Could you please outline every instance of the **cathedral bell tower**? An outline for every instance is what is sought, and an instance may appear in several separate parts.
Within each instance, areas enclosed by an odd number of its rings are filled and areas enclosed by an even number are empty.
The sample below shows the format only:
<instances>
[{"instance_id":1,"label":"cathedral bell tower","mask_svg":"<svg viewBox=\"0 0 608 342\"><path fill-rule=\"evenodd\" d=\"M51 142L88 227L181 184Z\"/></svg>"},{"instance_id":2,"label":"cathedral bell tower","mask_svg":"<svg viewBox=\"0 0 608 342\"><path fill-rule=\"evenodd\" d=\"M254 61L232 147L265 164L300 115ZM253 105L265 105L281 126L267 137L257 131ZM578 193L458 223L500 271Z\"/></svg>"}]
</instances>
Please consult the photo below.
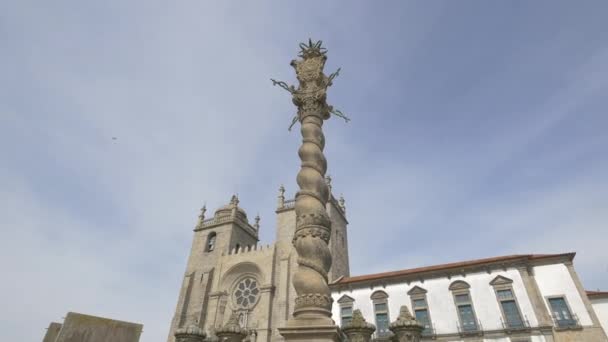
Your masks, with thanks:
<instances>
[{"instance_id":1,"label":"cathedral bell tower","mask_svg":"<svg viewBox=\"0 0 608 342\"><path fill-rule=\"evenodd\" d=\"M256 245L258 241L258 224L249 224L245 211L238 206L239 202L237 195L233 195L229 204L221 207L217 210L212 218L205 219L206 207L202 208L197 225L194 229L194 236L192 246L180 292L176 309L171 326L168 341L174 341L174 334L177 329L194 325L203 328L206 324L209 301L209 296L215 280L214 276L217 272L217 267L222 255Z\"/></svg>"}]
</instances>

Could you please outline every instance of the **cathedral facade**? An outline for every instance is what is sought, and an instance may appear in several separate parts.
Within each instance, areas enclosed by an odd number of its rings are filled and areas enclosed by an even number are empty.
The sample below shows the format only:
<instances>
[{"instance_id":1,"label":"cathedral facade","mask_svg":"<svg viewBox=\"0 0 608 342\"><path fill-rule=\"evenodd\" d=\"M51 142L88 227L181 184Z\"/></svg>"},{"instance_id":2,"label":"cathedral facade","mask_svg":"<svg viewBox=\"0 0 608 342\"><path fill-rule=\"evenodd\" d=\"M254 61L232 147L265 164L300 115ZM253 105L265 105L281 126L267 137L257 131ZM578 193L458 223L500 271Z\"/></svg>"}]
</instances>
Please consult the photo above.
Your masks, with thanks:
<instances>
[{"instance_id":1,"label":"cathedral facade","mask_svg":"<svg viewBox=\"0 0 608 342\"><path fill-rule=\"evenodd\" d=\"M281 186L276 213L276 241L272 244L263 246L258 244L259 218L250 223L244 210L240 208L238 198L233 196L230 203L216 210L212 218L206 218L204 209L195 228L192 246L167 342L175 341L174 334L177 329L193 325L200 327L213 339L215 331L226 323L232 314L236 313L240 325L249 330L249 341L284 341L276 328L284 326L293 313L296 294L292 284L292 278L297 266L297 255L292 243L296 224L295 219L294 200L286 200ZM330 281L349 276L349 266L347 238L347 223L343 202L337 200L331 194L326 209L331 221L332 231L329 245L333 259L332 268L328 275Z\"/></svg>"},{"instance_id":2,"label":"cathedral facade","mask_svg":"<svg viewBox=\"0 0 608 342\"><path fill-rule=\"evenodd\" d=\"M608 327L608 292L585 291L574 267L574 253L504 256L374 274L351 276L349 271L347 219L343 199L337 200L332 194L325 208L331 220L332 232L329 244L333 261L328 277L334 303L332 317L337 326L343 326L351 320L355 310L359 310L367 321L375 325L374 341L387 341L391 336L389 326L405 305L424 328L421 341L532 342L565 342L578 341L607 342L606 331ZM285 341L277 329L285 325L293 313L296 294L291 281L297 267L297 254L292 243L295 227L294 200L286 200L281 186L276 211L276 241L271 245L258 244L259 218L250 223L236 196L226 205L216 210L212 217L206 218L203 210L195 227L193 241L167 342L175 342L174 332L180 328L197 325L207 333L207 341L216 341L215 331L224 326L233 314L237 315L239 325L249 333L245 341L256 342Z\"/></svg>"}]
</instances>

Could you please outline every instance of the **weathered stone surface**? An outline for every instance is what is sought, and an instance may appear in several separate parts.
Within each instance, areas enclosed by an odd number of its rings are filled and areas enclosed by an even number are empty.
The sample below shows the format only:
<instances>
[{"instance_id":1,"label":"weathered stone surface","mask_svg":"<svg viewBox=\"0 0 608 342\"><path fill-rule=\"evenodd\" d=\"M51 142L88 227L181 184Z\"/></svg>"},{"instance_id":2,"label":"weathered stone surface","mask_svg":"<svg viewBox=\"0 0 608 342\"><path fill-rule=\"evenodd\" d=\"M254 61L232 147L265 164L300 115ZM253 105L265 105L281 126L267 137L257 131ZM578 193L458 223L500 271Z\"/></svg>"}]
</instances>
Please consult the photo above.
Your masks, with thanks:
<instances>
[{"instance_id":1,"label":"weathered stone surface","mask_svg":"<svg viewBox=\"0 0 608 342\"><path fill-rule=\"evenodd\" d=\"M43 342L55 342L58 335L63 324L55 322L51 322L44 337Z\"/></svg>"},{"instance_id":2,"label":"weathered stone surface","mask_svg":"<svg viewBox=\"0 0 608 342\"><path fill-rule=\"evenodd\" d=\"M77 313L69 312L66 317L55 342L138 342L144 325L139 324L92 316Z\"/></svg>"},{"instance_id":3,"label":"weathered stone surface","mask_svg":"<svg viewBox=\"0 0 608 342\"><path fill-rule=\"evenodd\" d=\"M419 342L421 338L421 334L424 328L410 313L406 305L400 307L400 314L396 321L392 322L389 326L389 328L394 334L393 340L400 342Z\"/></svg>"},{"instance_id":4,"label":"weathered stone surface","mask_svg":"<svg viewBox=\"0 0 608 342\"><path fill-rule=\"evenodd\" d=\"M360 310L354 310L351 322L347 324L342 327L342 331L346 334L350 342L369 342L373 333L376 329L374 325L366 322Z\"/></svg>"},{"instance_id":5,"label":"weathered stone surface","mask_svg":"<svg viewBox=\"0 0 608 342\"><path fill-rule=\"evenodd\" d=\"M205 339L206 335L202 329L194 325L182 328L176 330L175 334L175 338L177 342L201 342Z\"/></svg>"},{"instance_id":6,"label":"weathered stone surface","mask_svg":"<svg viewBox=\"0 0 608 342\"><path fill-rule=\"evenodd\" d=\"M236 314L237 313L233 311L227 323L221 328L216 331L217 336L221 342L241 342L247 335L247 331L240 327Z\"/></svg>"}]
</instances>

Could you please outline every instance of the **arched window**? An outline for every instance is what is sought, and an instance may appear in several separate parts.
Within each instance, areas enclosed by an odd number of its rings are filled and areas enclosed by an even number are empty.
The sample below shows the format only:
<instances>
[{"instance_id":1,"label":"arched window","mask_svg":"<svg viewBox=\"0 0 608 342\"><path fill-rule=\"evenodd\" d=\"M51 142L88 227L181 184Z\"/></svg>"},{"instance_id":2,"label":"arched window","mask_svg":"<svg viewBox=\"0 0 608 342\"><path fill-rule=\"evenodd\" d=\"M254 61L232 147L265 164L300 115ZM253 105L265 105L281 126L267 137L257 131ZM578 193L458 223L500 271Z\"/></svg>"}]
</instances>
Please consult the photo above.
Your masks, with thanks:
<instances>
[{"instance_id":1,"label":"arched window","mask_svg":"<svg viewBox=\"0 0 608 342\"><path fill-rule=\"evenodd\" d=\"M523 320L512 285L513 281L510 279L500 275L497 275L490 283L494 288L498 302L502 312L504 320L503 323L507 329L519 329L527 327L527 322Z\"/></svg>"},{"instance_id":2,"label":"arched window","mask_svg":"<svg viewBox=\"0 0 608 342\"><path fill-rule=\"evenodd\" d=\"M344 295L337 301L340 307L340 321L342 326L349 324L352 320L353 308L354 300L351 296Z\"/></svg>"},{"instance_id":3,"label":"arched window","mask_svg":"<svg viewBox=\"0 0 608 342\"><path fill-rule=\"evenodd\" d=\"M208 238L206 246L206 252L210 252L214 250L215 247L217 234L215 232L211 232L208 236Z\"/></svg>"},{"instance_id":4,"label":"arched window","mask_svg":"<svg viewBox=\"0 0 608 342\"><path fill-rule=\"evenodd\" d=\"M382 337L386 336L390 334L389 327L390 320L389 316L388 299L388 294L382 290L378 290L373 293L370 298L372 299L374 310L375 321L377 329L376 333L377 337Z\"/></svg>"},{"instance_id":5,"label":"arched window","mask_svg":"<svg viewBox=\"0 0 608 342\"><path fill-rule=\"evenodd\" d=\"M460 322L460 330L466 332L475 332L479 330L479 327L475 313L470 293L470 285L464 281L460 280L455 280L449 287L449 288L453 295Z\"/></svg>"},{"instance_id":6,"label":"arched window","mask_svg":"<svg viewBox=\"0 0 608 342\"><path fill-rule=\"evenodd\" d=\"M415 286L407 292L410 297L413 311L415 317L424 327L422 334L427 336L433 333L432 322L430 316L430 312L426 294L428 291L418 286Z\"/></svg>"}]
</instances>

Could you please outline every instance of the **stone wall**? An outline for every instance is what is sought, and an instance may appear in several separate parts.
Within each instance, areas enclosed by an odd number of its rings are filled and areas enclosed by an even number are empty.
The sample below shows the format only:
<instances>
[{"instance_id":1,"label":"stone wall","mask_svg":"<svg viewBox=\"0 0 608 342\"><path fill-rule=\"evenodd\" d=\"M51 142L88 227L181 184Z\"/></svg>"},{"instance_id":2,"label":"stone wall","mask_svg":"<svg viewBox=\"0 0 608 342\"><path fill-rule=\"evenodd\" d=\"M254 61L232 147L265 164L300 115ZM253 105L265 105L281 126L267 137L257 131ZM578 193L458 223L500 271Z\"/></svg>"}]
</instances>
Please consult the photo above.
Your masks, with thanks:
<instances>
[{"instance_id":1,"label":"stone wall","mask_svg":"<svg viewBox=\"0 0 608 342\"><path fill-rule=\"evenodd\" d=\"M139 324L86 315L77 313L69 312L66 317L57 337L54 342L106 342L110 341L115 342L138 342L144 325Z\"/></svg>"},{"instance_id":2,"label":"stone wall","mask_svg":"<svg viewBox=\"0 0 608 342\"><path fill-rule=\"evenodd\" d=\"M51 322L44 337L43 342L55 342L58 335L63 324L55 322Z\"/></svg>"}]
</instances>

